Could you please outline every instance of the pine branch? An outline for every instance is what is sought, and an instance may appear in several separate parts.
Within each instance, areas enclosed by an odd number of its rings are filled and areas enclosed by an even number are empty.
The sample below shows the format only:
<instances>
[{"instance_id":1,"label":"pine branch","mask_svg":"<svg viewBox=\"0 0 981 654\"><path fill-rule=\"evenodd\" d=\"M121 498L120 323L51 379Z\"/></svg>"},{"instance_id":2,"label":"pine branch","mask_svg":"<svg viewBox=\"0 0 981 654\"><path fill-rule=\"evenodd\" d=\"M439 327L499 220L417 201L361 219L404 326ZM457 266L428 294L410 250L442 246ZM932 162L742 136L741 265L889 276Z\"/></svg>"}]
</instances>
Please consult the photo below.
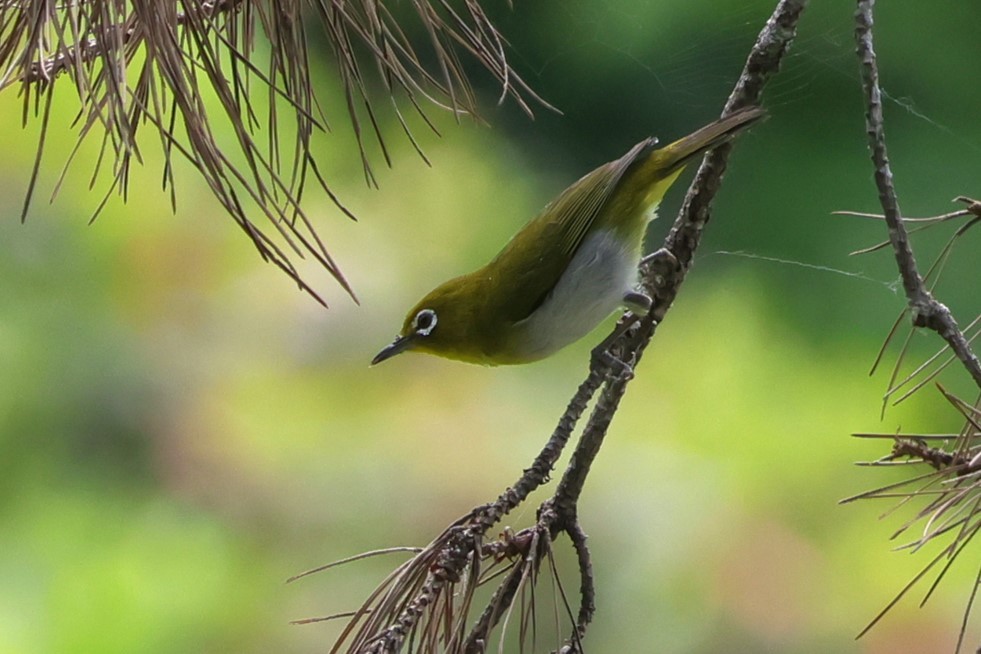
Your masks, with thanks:
<instances>
[{"instance_id":1,"label":"pine branch","mask_svg":"<svg viewBox=\"0 0 981 654\"><path fill-rule=\"evenodd\" d=\"M981 363L970 347L979 332L980 315L962 331L948 308L934 297L934 287L956 241L981 219L981 203L964 197L956 199L968 205L963 210L925 219L904 219L900 209L886 145L877 56L874 49L873 26L874 0L857 0L855 36L866 110L866 131L882 215L842 213L882 219L888 230L888 242L860 251L869 252L891 245L908 305L891 330L877 358L876 367L904 317L909 314L913 328L929 328L942 338L946 346L901 380L899 370L908 351L910 338L902 346L883 404L902 389L906 390L894 403L900 402L928 384L956 358L981 392ZM940 564L938 575L922 600L925 604L953 564L981 528L981 404L962 401L938 384L941 395L962 417L965 425L959 434L861 434L865 437L890 438L893 442L890 454L864 465L875 467L900 465L927 466L928 472L845 499L898 498L900 507L916 500L925 503L892 537L907 533L914 525L922 525L922 533L901 548L918 550L928 543L945 538L946 545L861 632L860 636L873 627L914 585ZM956 231L925 275L920 275L907 224L920 223L918 230L961 217L970 219ZM981 581L980 571L966 606L956 649L962 648L977 586ZM954 355L945 361L934 364L948 349Z\"/></svg>"},{"instance_id":2,"label":"pine branch","mask_svg":"<svg viewBox=\"0 0 981 654\"><path fill-rule=\"evenodd\" d=\"M918 271L916 260L900 210L886 147L877 59L873 46L873 14L874 0L859 0L856 15L856 39L866 105L866 128L880 202L909 306L914 326L930 328L943 338L971 376L977 386L981 390L981 361L974 353L948 308L936 299L926 287Z\"/></svg>"},{"instance_id":3,"label":"pine branch","mask_svg":"<svg viewBox=\"0 0 981 654\"><path fill-rule=\"evenodd\" d=\"M548 567L561 599L560 610L571 626L569 636L559 650L560 654L581 654L582 642L596 607L591 558L578 512L578 501L588 474L641 356L680 289L711 214L711 203L720 186L732 146L727 144L707 153L663 247L642 263L643 284L654 300L653 309L642 318L626 313L610 336L593 354L588 374L574 395L547 444L522 476L494 502L477 508L453 523L420 553L390 576L356 612L330 652L353 654L393 652L477 654L488 650L492 630L502 624L504 633L519 599L530 608L519 611L519 642L523 652L527 634L535 631L535 588L543 565ZM725 108L726 115L758 104L767 81L778 71L808 0L781 0L760 34ZM548 480L548 476L592 397L600 393L554 495L538 508L536 524L515 534L506 531L498 541L484 542L490 529ZM577 556L580 588L578 610L574 610L553 563L553 544L563 533L569 537ZM475 587L504 576L472 626L467 629Z\"/></svg>"},{"instance_id":4,"label":"pine branch","mask_svg":"<svg viewBox=\"0 0 981 654\"><path fill-rule=\"evenodd\" d=\"M401 106L405 105L435 131L423 107L428 104L452 112L457 118L477 115L477 102L460 57L471 56L501 85L502 98L510 97L530 115L532 103L548 107L508 64L504 42L477 0L464 0L459 8L448 0L419 0L397 17L379 0L180 0L176 2L83 0L58 4L47 0L0 0L0 91L18 90L24 100L23 121L39 120L39 141L21 215L26 220L39 181L55 87L71 85L80 103L75 151L87 139L102 143L92 183L108 168L109 190L94 212L98 214L114 192L126 200L131 165L142 162L147 138L158 143L164 158L163 185L176 212L174 172L179 160L197 170L229 216L250 239L262 257L284 271L301 288L323 302L296 267L300 259L313 259L354 298L354 293L300 202L312 181L347 216L354 219L321 174L311 139L328 125L312 78L315 61L307 33L318 23L332 48L368 183L375 183L367 138L377 142L387 165L391 164L373 88L391 97L391 111L418 151ZM410 20L417 21L422 38L411 37ZM266 64L259 63L259 53L269 53ZM268 94L268 101L256 99L261 91ZM366 71L377 70L375 83Z\"/></svg>"}]
</instances>

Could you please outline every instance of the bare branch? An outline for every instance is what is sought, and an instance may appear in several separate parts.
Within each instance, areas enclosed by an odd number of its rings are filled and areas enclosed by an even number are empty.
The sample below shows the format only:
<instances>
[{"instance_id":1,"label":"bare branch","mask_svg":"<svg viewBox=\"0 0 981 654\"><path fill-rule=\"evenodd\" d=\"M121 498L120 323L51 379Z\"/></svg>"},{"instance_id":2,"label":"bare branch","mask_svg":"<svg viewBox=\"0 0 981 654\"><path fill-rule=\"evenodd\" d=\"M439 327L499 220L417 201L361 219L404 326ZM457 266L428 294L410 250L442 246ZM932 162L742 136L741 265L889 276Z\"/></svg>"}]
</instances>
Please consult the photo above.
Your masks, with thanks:
<instances>
[{"instance_id":1,"label":"bare branch","mask_svg":"<svg viewBox=\"0 0 981 654\"><path fill-rule=\"evenodd\" d=\"M981 315L961 331L947 307L934 298L933 290L956 241L981 219L981 204L965 196L955 199L968 205L963 210L917 221L903 217L900 210L886 148L878 67L873 41L873 0L857 0L855 35L866 107L866 129L882 213L907 300L907 308L893 326L876 360L877 365L907 310L915 327L926 327L936 332L947 345L899 381L899 369L908 350L911 335L906 338L892 373L884 402L909 384L909 389L894 402L899 403L925 386L955 359L960 361L981 392L981 363L971 349L971 343L981 330L970 335ZM889 455L863 465L876 467L895 464L900 459L932 468L930 472L866 492L849 499L898 498L900 507L916 499L926 502L893 536L904 534L914 525L922 523L922 533L901 548L915 550L942 537L947 537L947 543L871 622L859 635L866 633L915 585L941 561L945 561L921 603L926 602L952 565L981 528L981 445L977 406L966 402L939 387L944 397L964 418L964 427L959 435L898 434L894 436L893 448ZM951 237L925 276L920 276L906 223L922 222L921 229L963 216L971 216ZM981 573L980 571L965 610L956 650L961 650ZM954 353L948 360L934 364L948 349ZM875 214L844 213L879 219ZM880 249L885 243L861 251L866 252ZM931 278L931 288L927 288L926 280Z\"/></svg>"},{"instance_id":2,"label":"bare branch","mask_svg":"<svg viewBox=\"0 0 981 654\"><path fill-rule=\"evenodd\" d=\"M914 325L931 329L943 338L971 376L981 390L981 361L974 353L948 308L933 297L920 276L899 207L886 148L877 60L873 45L873 14L874 0L859 0L856 15L856 40L866 104L866 129L880 202L911 313Z\"/></svg>"},{"instance_id":3,"label":"bare branch","mask_svg":"<svg viewBox=\"0 0 981 654\"><path fill-rule=\"evenodd\" d=\"M579 612L573 611L561 586L559 590L572 630L560 654L582 653L582 641L595 610L595 591L585 532L579 521L577 506L586 478L640 357L680 289L710 215L712 200L720 185L732 145L726 144L706 155L663 248L646 259L641 266L643 283L654 299L653 309L642 318L626 313L610 337L594 352L589 370L549 440L530 468L493 503L478 507L449 527L398 574L406 583L384 584L385 592L377 591L363 604L331 652L398 652L418 627L442 608L450 611L453 624L463 624L459 601L449 608L453 594L471 598L471 587L456 588L457 580L503 578L464 639L455 631L445 634L440 652L476 654L487 650L491 631L507 616L524 589L532 593L540 564L552 556L552 542L565 532L576 551L580 572ZM796 26L807 0L781 0L761 32L726 107L727 114L758 104L767 81L775 74L796 32ZM496 543L483 544L487 531L545 481L593 395L601 393L552 498L540 505L536 524ZM510 559L510 565L489 575L481 568L482 562L498 563ZM409 652L430 653L438 650L417 640L408 645ZM428 570L424 582L407 570ZM522 617L521 643L528 631Z\"/></svg>"}]
</instances>

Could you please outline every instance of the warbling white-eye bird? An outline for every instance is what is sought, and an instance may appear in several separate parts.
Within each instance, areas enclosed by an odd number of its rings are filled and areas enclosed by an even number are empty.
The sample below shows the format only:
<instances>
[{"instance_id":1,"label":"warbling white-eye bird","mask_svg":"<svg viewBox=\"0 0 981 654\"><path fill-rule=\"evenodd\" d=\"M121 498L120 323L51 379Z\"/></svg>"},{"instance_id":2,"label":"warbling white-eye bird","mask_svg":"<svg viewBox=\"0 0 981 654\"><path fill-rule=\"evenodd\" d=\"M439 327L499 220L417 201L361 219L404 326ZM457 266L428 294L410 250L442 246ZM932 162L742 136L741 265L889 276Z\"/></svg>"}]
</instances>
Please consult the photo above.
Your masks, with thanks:
<instances>
[{"instance_id":1,"label":"warbling white-eye bird","mask_svg":"<svg viewBox=\"0 0 981 654\"><path fill-rule=\"evenodd\" d=\"M665 192L693 158L727 140L762 117L764 111L750 107L716 121L660 149L655 138L643 140L618 159L602 165L572 184L515 234L499 254L481 269L445 282L429 293L408 312L398 337L372 360L373 365L409 349L459 360L488 365L525 363L541 359L586 335L615 310L624 306L643 313L650 307L650 299L635 290L645 230Z\"/></svg>"}]
</instances>

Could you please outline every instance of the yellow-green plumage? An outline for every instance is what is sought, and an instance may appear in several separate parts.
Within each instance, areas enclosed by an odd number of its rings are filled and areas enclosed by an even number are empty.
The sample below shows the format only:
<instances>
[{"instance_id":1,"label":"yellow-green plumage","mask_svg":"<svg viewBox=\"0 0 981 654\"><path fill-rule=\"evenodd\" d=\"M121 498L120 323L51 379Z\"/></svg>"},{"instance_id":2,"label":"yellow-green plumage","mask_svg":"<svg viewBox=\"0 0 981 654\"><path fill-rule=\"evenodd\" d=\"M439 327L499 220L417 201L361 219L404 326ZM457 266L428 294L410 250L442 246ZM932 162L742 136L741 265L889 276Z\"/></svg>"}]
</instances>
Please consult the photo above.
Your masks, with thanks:
<instances>
[{"instance_id":1,"label":"yellow-green plumage","mask_svg":"<svg viewBox=\"0 0 981 654\"><path fill-rule=\"evenodd\" d=\"M646 227L662 197L690 159L724 141L764 115L756 108L734 113L664 147L656 148L656 139L644 140L619 159L594 169L559 195L509 241L496 257L480 269L448 281L434 289L410 310L397 340L376 356L373 364L408 349L475 363L491 365L522 363L543 358L586 334L621 304L623 295L632 291Z\"/></svg>"}]
</instances>

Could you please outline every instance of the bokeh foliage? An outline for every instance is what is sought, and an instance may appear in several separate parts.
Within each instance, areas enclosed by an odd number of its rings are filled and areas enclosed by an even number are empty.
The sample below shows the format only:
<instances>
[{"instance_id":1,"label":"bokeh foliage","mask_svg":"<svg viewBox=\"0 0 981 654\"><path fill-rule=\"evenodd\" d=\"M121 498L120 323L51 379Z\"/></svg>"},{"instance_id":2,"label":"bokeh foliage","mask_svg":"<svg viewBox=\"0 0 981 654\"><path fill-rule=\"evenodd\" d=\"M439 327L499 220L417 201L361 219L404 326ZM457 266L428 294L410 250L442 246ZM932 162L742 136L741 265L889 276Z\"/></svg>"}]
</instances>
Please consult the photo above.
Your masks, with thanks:
<instances>
[{"instance_id":1,"label":"bokeh foliage","mask_svg":"<svg viewBox=\"0 0 981 654\"><path fill-rule=\"evenodd\" d=\"M570 181L652 132L669 139L714 117L770 5L765 2L521 2L495 16L513 44L512 62L563 115L541 115L532 123L512 107L494 108L495 89L485 88L491 129L441 118L443 137L422 143L433 168L423 166L388 115L395 168L376 170L381 190L365 190L354 138L340 126L320 143L335 190L361 220L351 224L327 201L308 207L363 304L358 308L321 278L331 309L325 312L257 258L192 174L178 169L178 215L171 214L154 159L135 171L129 205L111 204L92 227L86 224L100 196L88 192L86 174L71 175L53 204L38 203L26 225L16 222L37 134L19 128L19 100L0 93L0 124L6 125L0 180L0 397L0 652L324 651L334 626L289 627L287 620L353 608L388 568L384 560L367 561L284 587L281 580L305 568L374 547L423 543L454 517L499 492L534 455L585 368L588 341L532 367L487 369L411 356L368 370L367 361L393 334L405 308L434 284L490 257L521 222ZM588 485L582 511L595 556L599 610L588 644L594 652L640 651L653 637L662 652L936 652L952 646L973 570L967 558L922 611L909 600L859 643L851 639L922 563L913 557L886 552L893 524L875 522L875 505L836 506L836 500L884 480L849 464L881 455L878 444L849 440L849 431L957 428L957 416L925 393L878 417L885 378L864 376L886 331L902 305L889 255L846 256L884 237L880 225L828 215L835 209L875 210L851 37L851 3L839 0L811 6L789 64L767 97L770 120L741 139L695 272L641 367ZM877 44L887 93L887 130L902 206L910 216L942 213L956 194L976 195L981 156L977 46L973 29L981 11L969 2L937 9L921 3L888 4L878 9ZM939 292L956 312L977 313L977 258L966 249L954 258ZM47 193L73 138L65 127L74 115L69 96L55 107L40 193ZM925 257L939 246L940 235L917 242ZM94 162L95 152L82 149L77 171ZM917 346L930 353L939 345L925 335ZM681 189L661 209L670 216ZM667 221L652 227L654 243Z\"/></svg>"}]
</instances>

